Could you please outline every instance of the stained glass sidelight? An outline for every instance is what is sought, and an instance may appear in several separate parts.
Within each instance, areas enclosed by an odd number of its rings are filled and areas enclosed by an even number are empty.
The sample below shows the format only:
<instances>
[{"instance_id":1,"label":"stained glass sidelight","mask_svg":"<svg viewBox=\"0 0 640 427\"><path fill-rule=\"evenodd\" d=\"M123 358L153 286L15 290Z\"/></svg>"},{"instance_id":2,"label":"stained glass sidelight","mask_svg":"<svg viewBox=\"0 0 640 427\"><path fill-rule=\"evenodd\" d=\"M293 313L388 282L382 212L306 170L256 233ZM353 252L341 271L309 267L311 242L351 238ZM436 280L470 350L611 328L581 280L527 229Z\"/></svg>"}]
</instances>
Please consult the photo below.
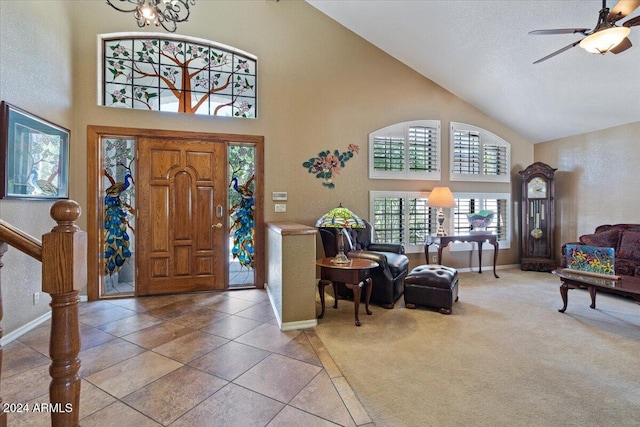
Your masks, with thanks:
<instances>
[{"instance_id":1,"label":"stained glass sidelight","mask_svg":"<svg viewBox=\"0 0 640 427\"><path fill-rule=\"evenodd\" d=\"M102 105L113 107L143 109L207 115L257 118L257 57L230 47L200 39L171 35L140 33L139 35L124 37L102 37Z\"/></svg>"},{"instance_id":2,"label":"stained glass sidelight","mask_svg":"<svg viewBox=\"0 0 640 427\"><path fill-rule=\"evenodd\" d=\"M229 286L241 286L254 285L254 269L255 229L255 201L254 197L255 187L255 147L251 145L241 145L231 143L229 147L229 232L230 238L229 245L230 249L229 260Z\"/></svg>"},{"instance_id":3,"label":"stained glass sidelight","mask_svg":"<svg viewBox=\"0 0 640 427\"><path fill-rule=\"evenodd\" d=\"M135 163L134 159L135 147L135 139L123 138L104 138L103 143L103 184L104 192L102 196L104 247L103 255L104 275L102 294L109 294L132 293L135 285L134 281L135 227Z\"/></svg>"}]
</instances>

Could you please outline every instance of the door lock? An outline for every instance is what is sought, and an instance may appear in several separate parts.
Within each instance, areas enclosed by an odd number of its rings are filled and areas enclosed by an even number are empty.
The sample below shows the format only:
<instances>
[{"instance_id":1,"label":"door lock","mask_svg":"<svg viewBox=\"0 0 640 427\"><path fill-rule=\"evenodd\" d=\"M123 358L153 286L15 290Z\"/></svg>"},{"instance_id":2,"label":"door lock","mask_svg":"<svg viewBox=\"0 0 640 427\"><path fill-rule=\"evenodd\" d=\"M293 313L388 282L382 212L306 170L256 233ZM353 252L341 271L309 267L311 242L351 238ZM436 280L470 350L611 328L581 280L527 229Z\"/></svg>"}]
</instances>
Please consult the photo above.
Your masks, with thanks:
<instances>
[{"instance_id":1,"label":"door lock","mask_svg":"<svg viewBox=\"0 0 640 427\"><path fill-rule=\"evenodd\" d=\"M222 228L223 226L223 224L222 223L218 223L216 224L212 224L211 227L214 228Z\"/></svg>"}]
</instances>

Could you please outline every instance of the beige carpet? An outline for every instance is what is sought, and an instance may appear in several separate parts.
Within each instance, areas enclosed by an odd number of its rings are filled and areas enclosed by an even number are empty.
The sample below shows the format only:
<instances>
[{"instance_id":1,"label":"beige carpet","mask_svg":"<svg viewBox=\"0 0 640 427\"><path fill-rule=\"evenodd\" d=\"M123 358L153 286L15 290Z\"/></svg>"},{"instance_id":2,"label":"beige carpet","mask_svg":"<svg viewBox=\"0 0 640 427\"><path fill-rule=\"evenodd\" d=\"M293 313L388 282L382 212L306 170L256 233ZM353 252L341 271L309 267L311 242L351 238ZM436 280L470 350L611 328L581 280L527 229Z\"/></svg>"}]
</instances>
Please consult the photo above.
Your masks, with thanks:
<instances>
[{"instance_id":1,"label":"beige carpet","mask_svg":"<svg viewBox=\"0 0 640 427\"><path fill-rule=\"evenodd\" d=\"M589 308L590 300L587 290L570 290L568 310L563 315L556 310L562 306L558 278L548 273L524 272L515 269L498 271L501 279L495 279L489 272L460 274L459 299L450 316L422 308L411 310L405 308L402 296L392 311L373 306L373 316L367 316L361 306L361 328L353 325L353 302L340 300L338 310L332 309L333 298L327 297L327 312L315 330L377 426L640 426L640 306L629 299L602 293L598 294L596 311Z\"/></svg>"}]
</instances>

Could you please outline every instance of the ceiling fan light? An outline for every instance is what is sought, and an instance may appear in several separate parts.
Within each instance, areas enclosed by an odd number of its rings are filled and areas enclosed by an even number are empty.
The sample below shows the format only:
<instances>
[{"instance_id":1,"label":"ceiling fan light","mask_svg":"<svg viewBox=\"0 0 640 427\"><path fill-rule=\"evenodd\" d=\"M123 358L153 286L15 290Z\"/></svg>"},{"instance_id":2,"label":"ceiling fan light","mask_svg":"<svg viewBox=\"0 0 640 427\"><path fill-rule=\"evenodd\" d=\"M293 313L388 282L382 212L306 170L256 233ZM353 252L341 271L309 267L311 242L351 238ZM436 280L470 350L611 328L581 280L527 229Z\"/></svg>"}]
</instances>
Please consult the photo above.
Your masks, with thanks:
<instances>
[{"instance_id":1,"label":"ceiling fan light","mask_svg":"<svg viewBox=\"0 0 640 427\"><path fill-rule=\"evenodd\" d=\"M591 53L598 53L603 54L614 48L626 38L630 33L630 28L626 27L611 27L596 32L586 37L579 43L580 47Z\"/></svg>"}]
</instances>

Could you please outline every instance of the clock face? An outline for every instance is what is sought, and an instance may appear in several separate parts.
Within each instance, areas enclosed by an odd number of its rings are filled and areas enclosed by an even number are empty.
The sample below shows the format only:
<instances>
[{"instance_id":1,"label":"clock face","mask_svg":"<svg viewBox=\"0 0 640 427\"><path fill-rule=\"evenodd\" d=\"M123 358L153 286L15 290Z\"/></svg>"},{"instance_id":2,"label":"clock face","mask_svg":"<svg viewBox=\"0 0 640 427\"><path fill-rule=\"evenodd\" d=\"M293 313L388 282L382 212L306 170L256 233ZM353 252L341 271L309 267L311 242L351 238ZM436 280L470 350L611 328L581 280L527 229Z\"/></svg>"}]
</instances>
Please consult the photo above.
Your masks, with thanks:
<instances>
[{"instance_id":1,"label":"clock face","mask_svg":"<svg viewBox=\"0 0 640 427\"><path fill-rule=\"evenodd\" d=\"M547 195L547 182L543 179L539 177L534 177L527 185L527 194L529 198L545 198Z\"/></svg>"}]
</instances>

